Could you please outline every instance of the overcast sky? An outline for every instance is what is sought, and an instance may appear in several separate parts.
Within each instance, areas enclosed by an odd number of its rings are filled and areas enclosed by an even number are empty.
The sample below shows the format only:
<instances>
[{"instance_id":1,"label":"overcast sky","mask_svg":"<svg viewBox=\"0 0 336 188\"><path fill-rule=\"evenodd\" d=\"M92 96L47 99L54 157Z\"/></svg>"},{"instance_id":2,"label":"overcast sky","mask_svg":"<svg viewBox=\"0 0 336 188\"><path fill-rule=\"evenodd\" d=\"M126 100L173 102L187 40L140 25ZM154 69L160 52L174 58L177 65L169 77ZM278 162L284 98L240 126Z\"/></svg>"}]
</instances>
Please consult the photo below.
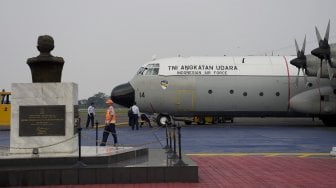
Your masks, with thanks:
<instances>
[{"instance_id":1,"label":"overcast sky","mask_svg":"<svg viewBox=\"0 0 336 188\"><path fill-rule=\"evenodd\" d=\"M11 83L32 83L30 70L26 62L27 58L39 55L36 48L38 35L50 34L55 40L55 48L52 52L53 55L63 57L65 61L62 78L62 82L76 82L79 86L79 99L87 98L99 92L103 92L109 95L111 91L115 86L129 81L141 65L151 60L154 54L158 58L178 56L214 56L233 55L263 55L268 54L291 55L296 54L294 47L294 38L297 38L301 47L305 33L308 41L306 52L309 53L317 44L314 27L315 25L320 29L321 35L324 35L328 20L331 19L331 25L330 42L336 42L336 0L184 0L89 0L0 0L0 87L10 91Z\"/></svg>"}]
</instances>

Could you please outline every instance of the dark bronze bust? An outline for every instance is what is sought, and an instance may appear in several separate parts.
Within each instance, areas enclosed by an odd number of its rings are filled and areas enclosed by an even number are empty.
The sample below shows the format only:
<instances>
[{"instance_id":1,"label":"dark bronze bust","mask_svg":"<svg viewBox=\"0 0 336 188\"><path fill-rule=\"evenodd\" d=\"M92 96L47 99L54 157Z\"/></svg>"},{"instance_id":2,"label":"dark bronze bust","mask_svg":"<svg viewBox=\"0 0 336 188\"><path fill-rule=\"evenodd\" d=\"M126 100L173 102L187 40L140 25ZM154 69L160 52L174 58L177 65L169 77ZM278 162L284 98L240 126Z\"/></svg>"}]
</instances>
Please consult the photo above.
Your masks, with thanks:
<instances>
[{"instance_id":1,"label":"dark bronze bust","mask_svg":"<svg viewBox=\"0 0 336 188\"><path fill-rule=\"evenodd\" d=\"M37 49L41 52L39 53L41 54L36 57L30 58L27 60L27 64L28 64L31 70L33 83L44 82L61 82L62 71L64 63L64 61L62 57L56 57L51 55L50 53L54 48L54 41L52 37L48 35L38 36L38 44Z\"/></svg>"}]
</instances>

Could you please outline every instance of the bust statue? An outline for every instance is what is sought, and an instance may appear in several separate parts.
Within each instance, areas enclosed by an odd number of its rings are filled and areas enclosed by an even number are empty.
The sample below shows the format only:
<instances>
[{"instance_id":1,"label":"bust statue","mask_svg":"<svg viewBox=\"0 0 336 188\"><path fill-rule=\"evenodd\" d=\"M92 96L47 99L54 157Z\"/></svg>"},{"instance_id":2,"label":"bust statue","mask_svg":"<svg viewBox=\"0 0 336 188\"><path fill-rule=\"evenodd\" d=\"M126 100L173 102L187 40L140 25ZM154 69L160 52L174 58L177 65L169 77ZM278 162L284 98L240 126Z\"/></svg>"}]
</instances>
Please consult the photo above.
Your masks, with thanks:
<instances>
[{"instance_id":1,"label":"bust statue","mask_svg":"<svg viewBox=\"0 0 336 188\"><path fill-rule=\"evenodd\" d=\"M64 61L62 57L56 57L51 55L50 53L54 48L54 41L52 37L48 35L38 36L38 43L37 48L41 54L36 57L28 58L27 63L29 66L31 71L33 84L34 83L43 82L61 82L62 71L64 63Z\"/></svg>"}]
</instances>

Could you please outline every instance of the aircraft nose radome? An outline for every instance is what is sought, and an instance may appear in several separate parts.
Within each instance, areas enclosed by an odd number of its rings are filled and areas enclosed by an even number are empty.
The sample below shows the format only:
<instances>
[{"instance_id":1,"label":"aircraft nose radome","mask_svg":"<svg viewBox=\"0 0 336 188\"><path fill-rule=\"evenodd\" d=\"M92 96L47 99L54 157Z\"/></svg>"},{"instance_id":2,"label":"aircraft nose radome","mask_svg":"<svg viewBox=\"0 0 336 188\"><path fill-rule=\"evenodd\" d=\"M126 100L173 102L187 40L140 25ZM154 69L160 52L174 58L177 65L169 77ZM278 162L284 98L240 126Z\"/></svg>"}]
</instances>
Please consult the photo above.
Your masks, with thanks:
<instances>
[{"instance_id":1,"label":"aircraft nose radome","mask_svg":"<svg viewBox=\"0 0 336 188\"><path fill-rule=\"evenodd\" d=\"M111 94L111 99L116 103L123 106L128 107L132 106L135 100L135 91L131 85L129 84L131 83L126 83L115 87L112 91Z\"/></svg>"}]
</instances>

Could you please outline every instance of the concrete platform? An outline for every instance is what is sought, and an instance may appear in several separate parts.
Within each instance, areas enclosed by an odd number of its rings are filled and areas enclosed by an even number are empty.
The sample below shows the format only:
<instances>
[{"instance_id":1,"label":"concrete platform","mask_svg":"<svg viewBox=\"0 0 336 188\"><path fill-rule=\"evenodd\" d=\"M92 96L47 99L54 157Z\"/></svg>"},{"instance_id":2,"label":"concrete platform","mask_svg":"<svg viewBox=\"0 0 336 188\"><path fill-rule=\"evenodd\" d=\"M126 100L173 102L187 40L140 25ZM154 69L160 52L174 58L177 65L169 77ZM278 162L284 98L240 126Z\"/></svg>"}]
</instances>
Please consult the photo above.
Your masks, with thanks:
<instances>
[{"instance_id":1,"label":"concrete platform","mask_svg":"<svg viewBox=\"0 0 336 188\"><path fill-rule=\"evenodd\" d=\"M161 149L136 148L128 147L93 147L87 146L82 148L82 161L85 165L78 164L78 153L68 154L54 154L56 155L47 154L32 157L32 155L12 155L2 151L0 158L0 186L26 186L49 185L91 184L131 183L176 182L198 182L198 167L195 163L185 156L182 157L186 165L181 166L176 164L178 160L168 159L168 155Z\"/></svg>"}]
</instances>

